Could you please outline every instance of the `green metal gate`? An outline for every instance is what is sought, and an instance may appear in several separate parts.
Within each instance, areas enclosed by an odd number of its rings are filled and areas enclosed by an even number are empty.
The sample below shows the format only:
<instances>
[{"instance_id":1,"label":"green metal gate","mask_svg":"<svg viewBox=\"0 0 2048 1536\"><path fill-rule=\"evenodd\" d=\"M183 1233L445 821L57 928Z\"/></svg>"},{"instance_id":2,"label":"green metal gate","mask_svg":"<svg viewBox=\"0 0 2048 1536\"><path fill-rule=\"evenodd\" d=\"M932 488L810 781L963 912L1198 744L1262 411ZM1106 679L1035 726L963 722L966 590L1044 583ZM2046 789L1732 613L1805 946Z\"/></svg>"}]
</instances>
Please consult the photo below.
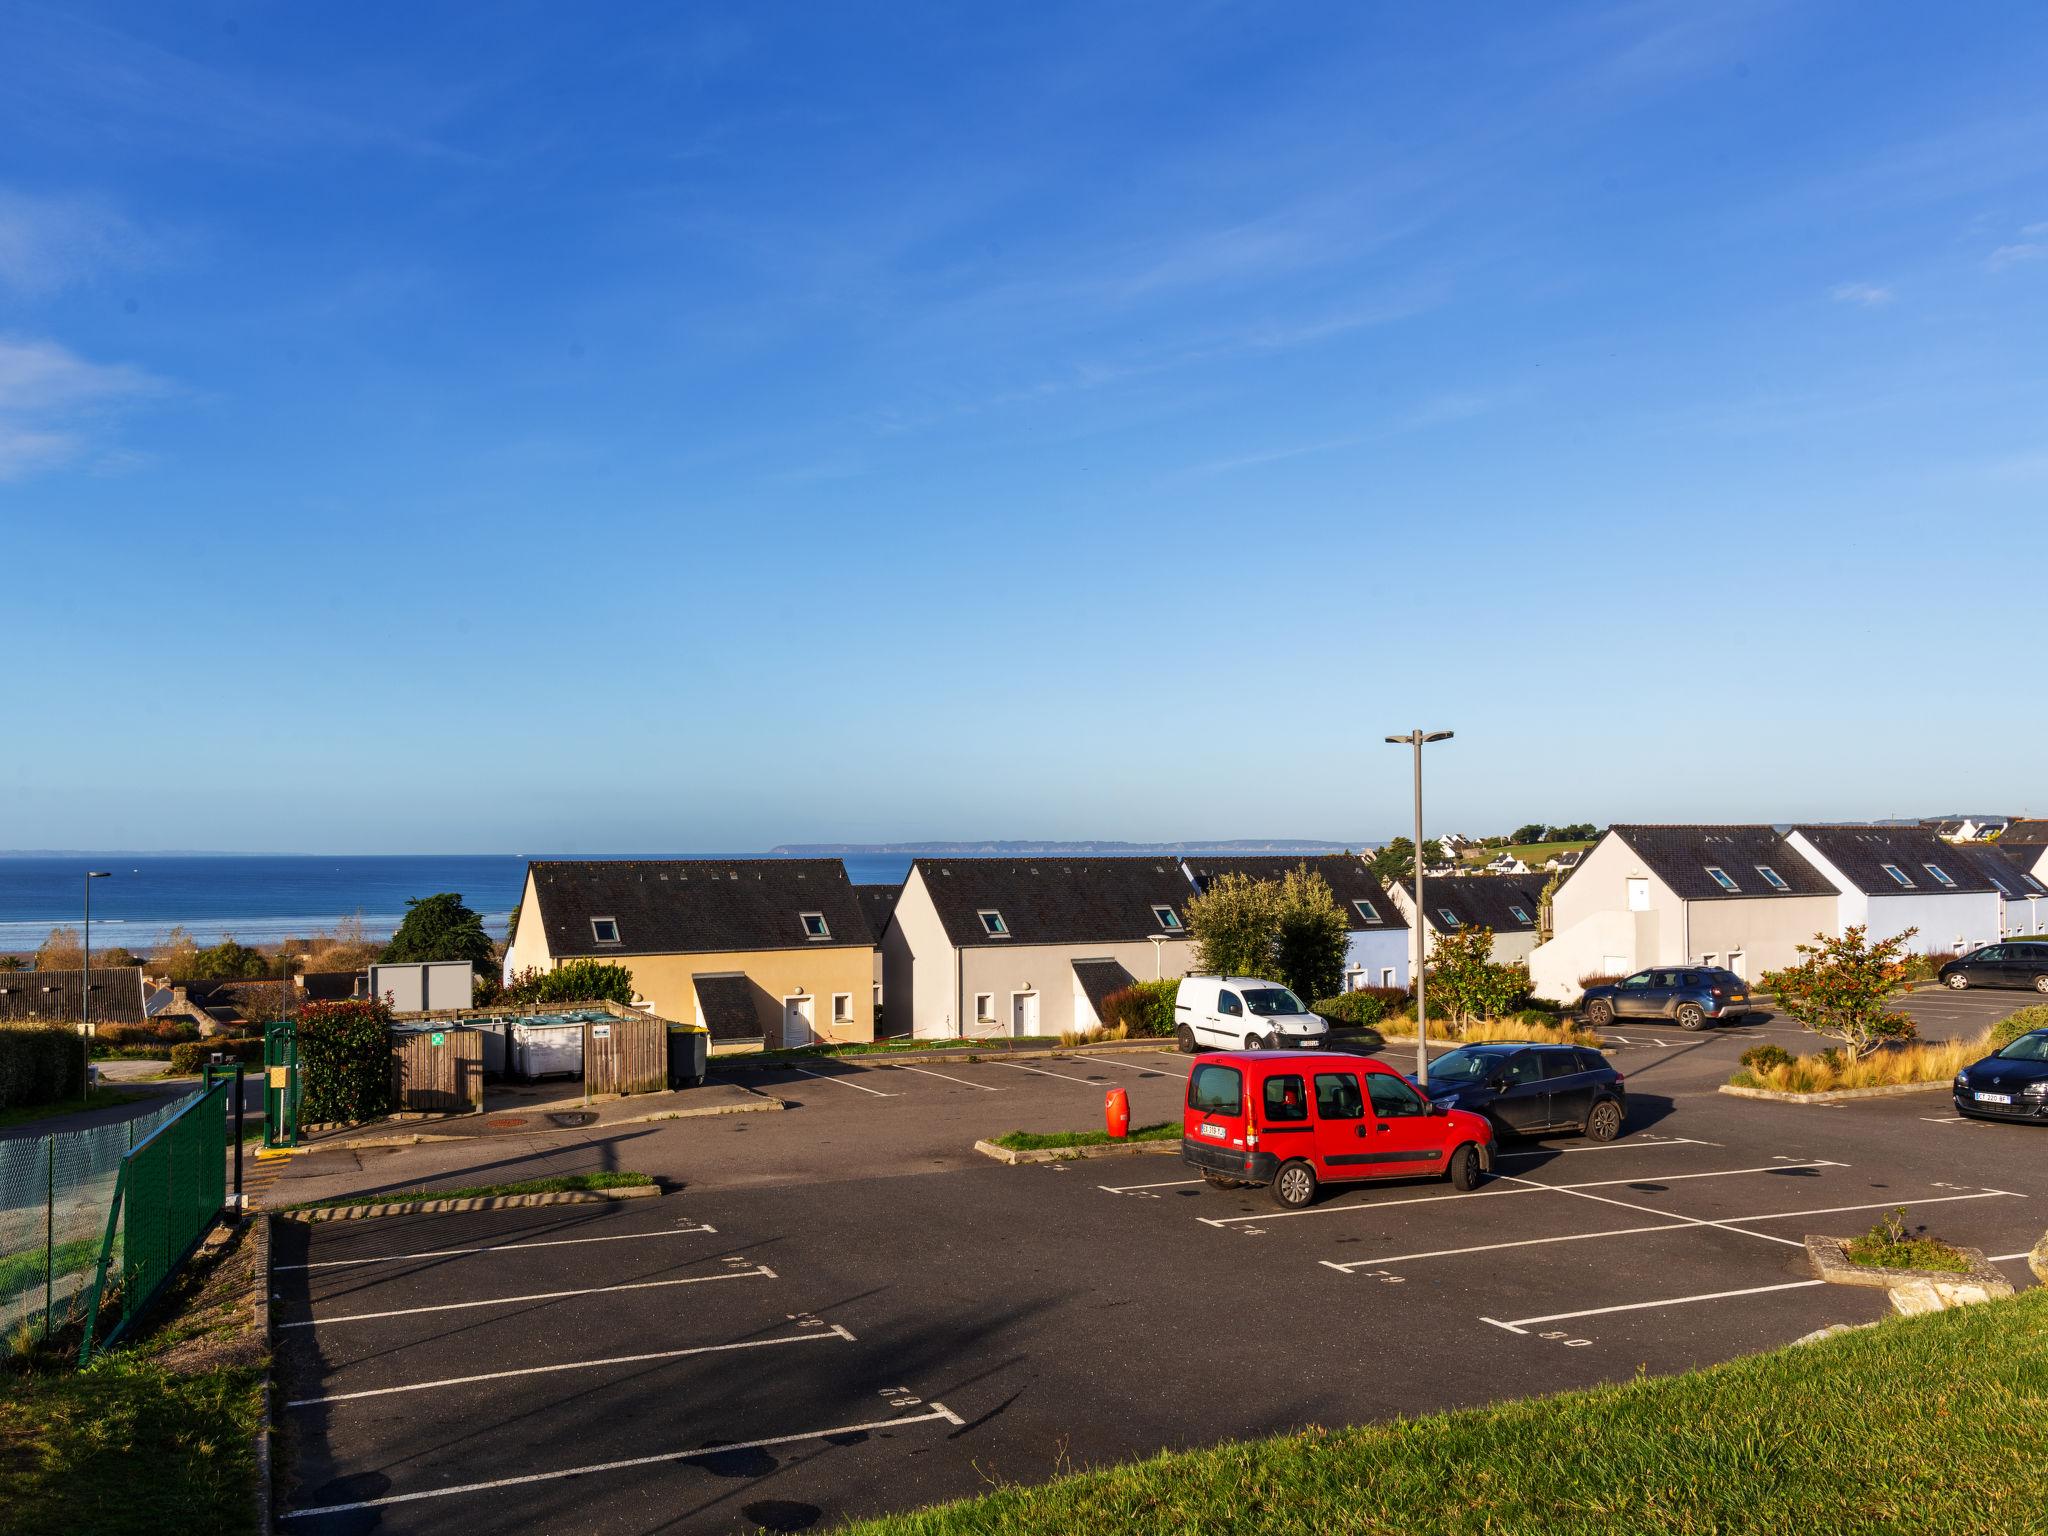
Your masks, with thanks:
<instances>
[{"instance_id":1,"label":"green metal gate","mask_svg":"<svg viewBox=\"0 0 2048 1536\"><path fill-rule=\"evenodd\" d=\"M302 1087L295 1022L280 1021L266 1025L264 1038L265 1092L264 1149L284 1149L298 1146L299 1115Z\"/></svg>"}]
</instances>

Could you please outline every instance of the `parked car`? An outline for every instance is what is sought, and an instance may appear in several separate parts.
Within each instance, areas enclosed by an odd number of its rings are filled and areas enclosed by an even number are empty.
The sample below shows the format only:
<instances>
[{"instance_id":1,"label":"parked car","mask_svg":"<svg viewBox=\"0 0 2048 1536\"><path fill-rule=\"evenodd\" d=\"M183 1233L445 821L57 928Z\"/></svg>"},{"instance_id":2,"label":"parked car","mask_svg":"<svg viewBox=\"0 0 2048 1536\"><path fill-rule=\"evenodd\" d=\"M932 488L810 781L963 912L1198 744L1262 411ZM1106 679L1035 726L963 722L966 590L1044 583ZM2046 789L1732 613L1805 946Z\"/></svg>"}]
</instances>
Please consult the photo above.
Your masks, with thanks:
<instances>
[{"instance_id":1,"label":"parked car","mask_svg":"<svg viewBox=\"0 0 2048 1536\"><path fill-rule=\"evenodd\" d=\"M1952 1090L1956 1111L1965 1116L2040 1122L2048 1122L2048 1028L2021 1035L1990 1056L1963 1069L1953 1081Z\"/></svg>"},{"instance_id":2,"label":"parked car","mask_svg":"<svg viewBox=\"0 0 2048 1536\"><path fill-rule=\"evenodd\" d=\"M1490 1123L1482 1116L1432 1102L1401 1075L1377 1061L1345 1054L1260 1051L1200 1054L1189 1075L1183 1122L1182 1159L1219 1187L1266 1184L1275 1203L1294 1210L1311 1204L1322 1184L1440 1174L1461 1192L1474 1189L1493 1164L1494 1137Z\"/></svg>"},{"instance_id":3,"label":"parked car","mask_svg":"<svg viewBox=\"0 0 2048 1536\"><path fill-rule=\"evenodd\" d=\"M1579 1005L1584 1015L1595 1027L1603 1027L1618 1019L1668 1019L1684 1030L1698 1030L1715 1021L1736 1021L1749 1011L1750 991L1748 984L1733 972L1717 966L1652 967L1618 981L1587 988Z\"/></svg>"},{"instance_id":4,"label":"parked car","mask_svg":"<svg viewBox=\"0 0 2048 1536\"><path fill-rule=\"evenodd\" d=\"M1185 975L1178 984L1175 1005L1176 1034L1180 1049L1189 1054L1204 1048L1245 1049L1322 1046L1327 1041L1329 1022L1311 1012L1291 990L1275 982L1255 978L1209 975Z\"/></svg>"},{"instance_id":5,"label":"parked car","mask_svg":"<svg viewBox=\"0 0 2048 1536\"><path fill-rule=\"evenodd\" d=\"M1985 946L1948 962L1938 968L1937 979L1959 992L1973 986L2028 988L2048 994L2048 943L2008 942Z\"/></svg>"},{"instance_id":6,"label":"parked car","mask_svg":"<svg viewBox=\"0 0 2048 1536\"><path fill-rule=\"evenodd\" d=\"M1623 1076L1596 1050L1565 1045L1522 1045L1503 1043L1465 1046L1431 1062L1426 1092L1436 1104L1485 1115L1498 1135L1532 1135L1575 1130L1600 1143L1614 1140L1625 1126L1627 1103Z\"/></svg>"}]
</instances>

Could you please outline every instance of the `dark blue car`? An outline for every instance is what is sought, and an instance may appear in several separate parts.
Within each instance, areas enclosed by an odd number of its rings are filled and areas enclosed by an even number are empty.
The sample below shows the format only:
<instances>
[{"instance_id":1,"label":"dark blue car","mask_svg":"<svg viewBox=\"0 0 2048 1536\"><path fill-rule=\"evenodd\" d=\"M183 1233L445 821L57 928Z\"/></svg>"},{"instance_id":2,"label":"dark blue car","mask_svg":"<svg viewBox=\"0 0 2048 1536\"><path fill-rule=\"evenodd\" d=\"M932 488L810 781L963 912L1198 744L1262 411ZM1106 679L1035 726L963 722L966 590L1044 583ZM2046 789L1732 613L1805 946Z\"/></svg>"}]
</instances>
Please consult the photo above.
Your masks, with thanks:
<instances>
[{"instance_id":1,"label":"dark blue car","mask_svg":"<svg viewBox=\"0 0 2048 1536\"><path fill-rule=\"evenodd\" d=\"M1431 1063L1426 1091L1436 1104L1486 1115L1498 1134L1539 1135L1573 1130L1601 1142L1612 1141L1624 1128L1627 1108L1623 1078L1597 1050L1576 1046L1503 1043L1470 1045L1450 1052Z\"/></svg>"},{"instance_id":2,"label":"dark blue car","mask_svg":"<svg viewBox=\"0 0 2048 1536\"><path fill-rule=\"evenodd\" d=\"M1963 1069L1954 1080L1952 1090L1955 1107L1964 1116L2048 1123L2048 1030L2037 1030L2016 1038L1994 1054Z\"/></svg>"}]
</instances>

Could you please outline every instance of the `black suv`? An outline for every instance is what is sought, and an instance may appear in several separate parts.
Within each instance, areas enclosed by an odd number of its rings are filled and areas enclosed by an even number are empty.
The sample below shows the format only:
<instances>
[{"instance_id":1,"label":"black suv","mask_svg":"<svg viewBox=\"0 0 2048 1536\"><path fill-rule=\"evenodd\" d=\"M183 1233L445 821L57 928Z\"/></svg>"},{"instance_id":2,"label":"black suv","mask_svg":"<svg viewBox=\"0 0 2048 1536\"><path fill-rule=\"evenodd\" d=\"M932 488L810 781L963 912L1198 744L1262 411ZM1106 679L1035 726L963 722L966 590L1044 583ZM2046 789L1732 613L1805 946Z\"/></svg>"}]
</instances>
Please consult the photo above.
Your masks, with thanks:
<instances>
[{"instance_id":1,"label":"black suv","mask_svg":"<svg viewBox=\"0 0 2048 1536\"><path fill-rule=\"evenodd\" d=\"M1725 968L1699 966L1657 967L1641 971L1614 983L1597 985L1586 989L1579 1008L1589 1022L1599 1028L1619 1020L1669 1019L1685 1030L1700 1030L1713 1020L1737 1021L1749 1011L1750 988L1743 979Z\"/></svg>"},{"instance_id":2,"label":"black suv","mask_svg":"<svg viewBox=\"0 0 2048 1536\"><path fill-rule=\"evenodd\" d=\"M1623 1078L1597 1050L1575 1046L1502 1043L1465 1046L1432 1061L1426 1091L1433 1103L1486 1115L1500 1134L1533 1135L1576 1130L1599 1142L1611 1141L1621 1132L1627 1117Z\"/></svg>"},{"instance_id":3,"label":"black suv","mask_svg":"<svg viewBox=\"0 0 2048 1536\"><path fill-rule=\"evenodd\" d=\"M1974 986L2028 988L2048 994L2048 943L2015 941L1985 946L1944 964L1937 973L1938 980L1956 991Z\"/></svg>"}]
</instances>

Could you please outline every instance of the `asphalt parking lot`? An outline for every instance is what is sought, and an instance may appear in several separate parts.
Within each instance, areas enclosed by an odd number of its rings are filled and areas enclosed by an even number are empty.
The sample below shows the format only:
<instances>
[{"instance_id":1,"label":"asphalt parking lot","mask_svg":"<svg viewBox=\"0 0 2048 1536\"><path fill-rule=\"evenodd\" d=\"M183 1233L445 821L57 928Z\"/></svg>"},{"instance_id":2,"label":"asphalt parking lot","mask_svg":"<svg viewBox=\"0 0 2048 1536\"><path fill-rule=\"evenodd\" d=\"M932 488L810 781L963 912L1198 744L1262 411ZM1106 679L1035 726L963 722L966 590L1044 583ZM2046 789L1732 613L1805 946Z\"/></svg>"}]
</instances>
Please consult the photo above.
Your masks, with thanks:
<instances>
[{"instance_id":1,"label":"asphalt parking lot","mask_svg":"<svg viewBox=\"0 0 2048 1536\"><path fill-rule=\"evenodd\" d=\"M1017 1063L836 1063L755 1075L796 1109L495 1151L492 1179L597 1165L661 1171L681 1191L653 1201L280 1228L279 1266L277 1289L290 1531L725 1531L810 1529L1178 1445L1518 1397L1715 1361L1886 1312L1884 1294L1814 1282L1800 1246L1806 1232L1856 1233L1899 1205L1911 1224L1987 1251L2016 1286L2029 1282L2022 1256L2048 1223L2048 1131L1957 1119L1940 1091L1822 1108L1736 1100L1713 1092L1746 1045L1788 1025L1767 1021L1693 1036L1627 1030L1610 1052L1632 1089L1629 1133L1606 1147L1568 1138L1504 1146L1496 1178L1467 1196L1425 1180L1335 1189L1307 1211L1283 1213L1259 1190L1210 1189L1169 1154L1004 1168L963 1150L977 1134L1097 1125L1105 1087L1126 1086L1139 1123L1177 1115L1186 1060L1172 1052ZM1925 1031L1970 1034L2030 997L1934 996ZM397 1183L418 1173L404 1156L347 1172L295 1166L294 1180Z\"/></svg>"}]
</instances>

